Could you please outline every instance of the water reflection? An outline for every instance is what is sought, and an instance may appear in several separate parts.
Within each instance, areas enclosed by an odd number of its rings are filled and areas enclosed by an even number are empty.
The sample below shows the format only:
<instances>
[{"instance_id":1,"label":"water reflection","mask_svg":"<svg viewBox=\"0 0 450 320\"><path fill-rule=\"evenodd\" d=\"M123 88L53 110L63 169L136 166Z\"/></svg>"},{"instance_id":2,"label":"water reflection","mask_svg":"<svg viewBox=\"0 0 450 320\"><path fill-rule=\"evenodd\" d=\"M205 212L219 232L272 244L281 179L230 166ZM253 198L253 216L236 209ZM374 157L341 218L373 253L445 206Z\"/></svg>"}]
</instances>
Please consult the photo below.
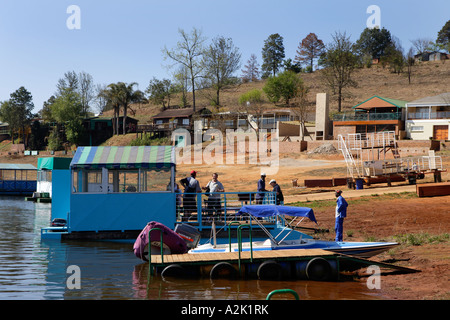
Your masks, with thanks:
<instances>
[{"instance_id":1,"label":"water reflection","mask_svg":"<svg viewBox=\"0 0 450 320\"><path fill-rule=\"evenodd\" d=\"M258 300L265 299L269 292L277 289L288 288L296 291L302 300L311 299L315 300L346 299L379 299L374 293L367 289L363 284L351 281L335 282L291 281L236 280L217 279L213 280L207 279L180 279L170 278L164 279L157 275L148 279L148 264L140 264L135 267L133 279L134 289L136 293L135 298L140 299L171 300Z\"/></svg>"},{"instance_id":2,"label":"water reflection","mask_svg":"<svg viewBox=\"0 0 450 320\"><path fill-rule=\"evenodd\" d=\"M160 299L197 300L230 299L234 300L265 299L268 293L276 289L287 288L292 289L299 293L301 299L380 299L374 292L368 290L364 284L352 281L334 282L284 281L280 282L252 280L240 281L197 279L163 279L158 276L148 277L148 263L143 263L134 256L131 244L103 242L78 242L40 241L40 229L49 225L51 204L26 202L21 198L2 197L0 201L0 281L0 299L147 299L156 300ZM66 282L71 274L66 272L69 265L77 265L80 269L80 289L68 289Z\"/></svg>"}]
</instances>

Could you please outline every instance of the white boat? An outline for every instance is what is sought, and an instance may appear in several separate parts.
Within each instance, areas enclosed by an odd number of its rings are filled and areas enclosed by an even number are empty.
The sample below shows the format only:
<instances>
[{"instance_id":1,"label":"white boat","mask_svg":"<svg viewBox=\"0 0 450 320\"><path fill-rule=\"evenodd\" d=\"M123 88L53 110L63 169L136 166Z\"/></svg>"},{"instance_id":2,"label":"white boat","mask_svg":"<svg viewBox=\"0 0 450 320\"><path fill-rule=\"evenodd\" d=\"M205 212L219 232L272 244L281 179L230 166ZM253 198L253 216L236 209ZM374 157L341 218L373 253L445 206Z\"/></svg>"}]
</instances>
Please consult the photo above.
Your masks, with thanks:
<instances>
[{"instance_id":1,"label":"white boat","mask_svg":"<svg viewBox=\"0 0 450 320\"><path fill-rule=\"evenodd\" d=\"M265 241L252 241L249 239L240 243L222 244L214 245L210 243L200 245L188 252L192 254L200 253L245 251L298 249L321 249L362 258L368 258L377 255L398 245L396 242L350 242L346 241L342 242L316 240L307 235L297 231L294 233L299 235L299 239L293 239L290 235L294 230L291 222L295 222L297 217L302 218L297 222L296 228L306 217L317 224L312 208L267 205L248 205L242 207L238 214L246 214L264 230L265 230L268 237ZM264 226L259 219L277 216L285 221L284 216L296 217L277 235L272 235ZM281 235L282 239L276 239Z\"/></svg>"}]
</instances>

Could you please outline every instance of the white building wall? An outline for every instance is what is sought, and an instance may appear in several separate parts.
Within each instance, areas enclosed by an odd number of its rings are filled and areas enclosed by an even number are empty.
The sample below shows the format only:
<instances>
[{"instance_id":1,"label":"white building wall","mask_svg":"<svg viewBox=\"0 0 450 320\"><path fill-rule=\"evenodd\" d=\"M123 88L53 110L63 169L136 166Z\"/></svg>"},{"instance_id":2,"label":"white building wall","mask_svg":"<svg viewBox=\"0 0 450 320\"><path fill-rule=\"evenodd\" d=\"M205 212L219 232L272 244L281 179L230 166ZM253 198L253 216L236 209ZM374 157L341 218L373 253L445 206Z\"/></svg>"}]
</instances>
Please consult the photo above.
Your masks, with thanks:
<instances>
[{"instance_id":1,"label":"white building wall","mask_svg":"<svg viewBox=\"0 0 450 320\"><path fill-rule=\"evenodd\" d=\"M429 120L407 120L405 123L407 137L413 140L427 140L431 137L433 137L433 131L435 125L449 125L449 134L450 132L450 119L431 119ZM447 139L450 139L448 136Z\"/></svg>"}]
</instances>

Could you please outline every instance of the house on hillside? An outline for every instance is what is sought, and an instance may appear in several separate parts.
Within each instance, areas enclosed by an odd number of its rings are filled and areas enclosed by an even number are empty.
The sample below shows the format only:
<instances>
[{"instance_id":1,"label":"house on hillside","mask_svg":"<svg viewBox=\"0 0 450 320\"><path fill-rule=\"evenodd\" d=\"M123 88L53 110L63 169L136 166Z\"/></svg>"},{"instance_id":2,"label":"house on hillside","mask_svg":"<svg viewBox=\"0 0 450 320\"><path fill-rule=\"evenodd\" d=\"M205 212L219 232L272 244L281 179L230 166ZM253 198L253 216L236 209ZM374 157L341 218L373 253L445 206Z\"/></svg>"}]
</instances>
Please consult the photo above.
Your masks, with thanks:
<instances>
[{"instance_id":1,"label":"house on hillside","mask_svg":"<svg viewBox=\"0 0 450 320\"><path fill-rule=\"evenodd\" d=\"M153 126L162 129L174 130L174 129L179 128L192 129L194 122L194 118L197 116L204 116L212 113L206 108L200 108L194 112L193 108L169 108L171 109L166 109L156 115L152 117L153 121Z\"/></svg>"},{"instance_id":2,"label":"house on hillside","mask_svg":"<svg viewBox=\"0 0 450 320\"><path fill-rule=\"evenodd\" d=\"M113 136L113 129L114 125L113 121L117 120L111 117L92 117L90 118L83 119L83 125L86 130L89 140L89 141L85 143L89 143L89 146L94 146L98 145L102 143ZM132 133L136 132L138 124L138 120L128 116L126 119L126 133ZM123 125L124 117L120 116L118 120L119 132L119 134L123 134Z\"/></svg>"},{"instance_id":3,"label":"house on hillside","mask_svg":"<svg viewBox=\"0 0 450 320\"><path fill-rule=\"evenodd\" d=\"M358 133L373 133L387 131L395 131L395 134L400 136L404 129L404 112L407 101L382 97L380 96L374 96L354 106L352 112L347 112L333 115L333 135L335 140L339 134L344 135Z\"/></svg>"},{"instance_id":4,"label":"house on hillside","mask_svg":"<svg viewBox=\"0 0 450 320\"><path fill-rule=\"evenodd\" d=\"M438 61L445 60L449 59L449 55L443 52L435 51L425 51L425 52L417 54L414 57L415 61Z\"/></svg>"},{"instance_id":5,"label":"house on hillside","mask_svg":"<svg viewBox=\"0 0 450 320\"><path fill-rule=\"evenodd\" d=\"M407 137L416 140L426 140L430 139L441 140L450 140L449 132L450 122L450 91L439 95L427 97L412 101L406 104L406 115L405 119L406 133Z\"/></svg>"}]
</instances>

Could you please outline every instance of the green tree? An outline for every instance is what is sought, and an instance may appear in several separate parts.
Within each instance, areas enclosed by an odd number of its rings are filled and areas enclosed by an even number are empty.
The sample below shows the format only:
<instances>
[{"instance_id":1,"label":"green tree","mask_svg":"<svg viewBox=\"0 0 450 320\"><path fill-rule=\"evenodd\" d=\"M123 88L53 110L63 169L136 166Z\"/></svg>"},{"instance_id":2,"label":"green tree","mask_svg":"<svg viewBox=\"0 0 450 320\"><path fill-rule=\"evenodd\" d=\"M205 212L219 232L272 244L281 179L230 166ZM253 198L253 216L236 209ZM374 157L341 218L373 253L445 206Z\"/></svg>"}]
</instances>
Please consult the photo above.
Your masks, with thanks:
<instances>
[{"instance_id":1,"label":"green tree","mask_svg":"<svg viewBox=\"0 0 450 320\"><path fill-rule=\"evenodd\" d=\"M123 122L123 133L125 136L126 131L127 110L130 109L132 103L138 103L144 100L144 93L139 90L135 90L134 87L138 84L135 82L128 84L119 81L118 85L120 90L120 102L123 109L123 113L124 117Z\"/></svg>"},{"instance_id":2,"label":"green tree","mask_svg":"<svg viewBox=\"0 0 450 320\"><path fill-rule=\"evenodd\" d=\"M119 135L119 115L121 103L120 91L120 86L115 83L111 83L103 90L98 94L106 101L106 105L105 109L108 110L113 109L114 113L113 120L113 135Z\"/></svg>"},{"instance_id":3,"label":"green tree","mask_svg":"<svg viewBox=\"0 0 450 320\"><path fill-rule=\"evenodd\" d=\"M450 20L448 20L443 27L438 33L438 37L437 38L436 43L441 44L449 53L450 51Z\"/></svg>"},{"instance_id":4,"label":"green tree","mask_svg":"<svg viewBox=\"0 0 450 320\"><path fill-rule=\"evenodd\" d=\"M347 37L345 33L336 33L332 36L334 41L329 45L325 54L321 59L321 62L324 67L322 74L322 80L333 92L333 94L337 95L338 101L338 112L341 112L344 89L350 87L356 87L357 83L351 78L359 58L354 54L354 47L349 37Z\"/></svg>"},{"instance_id":5,"label":"green tree","mask_svg":"<svg viewBox=\"0 0 450 320\"><path fill-rule=\"evenodd\" d=\"M4 122L8 123L9 126L11 139L14 144L14 135L17 130L19 127L18 113L15 110L9 100L7 100L0 103L0 119Z\"/></svg>"},{"instance_id":6,"label":"green tree","mask_svg":"<svg viewBox=\"0 0 450 320\"><path fill-rule=\"evenodd\" d=\"M95 87L94 83L93 78L89 73L83 71L78 73L78 74L74 71L69 71L64 74L64 77L58 80L57 86L57 90L56 95L63 95L65 90L71 90L76 92L79 94L82 106L82 116L87 118L90 110L90 103L94 100L95 96Z\"/></svg>"},{"instance_id":7,"label":"green tree","mask_svg":"<svg viewBox=\"0 0 450 320\"><path fill-rule=\"evenodd\" d=\"M176 86L168 79L163 79L161 80L154 78L150 81L145 93L149 94L149 99L156 104L161 104L164 110L166 107L166 102L168 107L170 107L171 96L177 92Z\"/></svg>"},{"instance_id":8,"label":"green tree","mask_svg":"<svg viewBox=\"0 0 450 320\"><path fill-rule=\"evenodd\" d=\"M262 50L263 66L262 64L263 77L268 77L271 73L274 77L282 66L285 55L285 51L283 41L283 37L277 33L271 35L264 41L264 45Z\"/></svg>"},{"instance_id":9,"label":"green tree","mask_svg":"<svg viewBox=\"0 0 450 320\"><path fill-rule=\"evenodd\" d=\"M1 104L0 112L0 116L4 122L8 123L11 129L11 136L14 141L14 134L18 129L22 129L22 133L25 132L25 127L30 124L33 116L32 112L34 105L32 101L32 97L31 93L22 86L14 92L10 94L10 99L6 101ZM23 140L23 144L27 144L27 141Z\"/></svg>"},{"instance_id":10,"label":"green tree","mask_svg":"<svg viewBox=\"0 0 450 320\"><path fill-rule=\"evenodd\" d=\"M403 72L403 68L404 68L406 64L406 60L404 54L403 49L400 44L399 40L396 39L386 48L385 53L385 60L384 60L389 66L389 67L393 73L395 73L399 74Z\"/></svg>"},{"instance_id":11,"label":"green tree","mask_svg":"<svg viewBox=\"0 0 450 320\"><path fill-rule=\"evenodd\" d=\"M381 30L377 27L373 28L365 28L361 34L354 47L359 51L361 55L367 54L371 55L373 59L377 58L381 58L384 54L387 47L391 44L392 40L391 34L387 29L383 28Z\"/></svg>"},{"instance_id":12,"label":"green tree","mask_svg":"<svg viewBox=\"0 0 450 320\"><path fill-rule=\"evenodd\" d=\"M123 134L126 134L126 126L127 112L130 107L132 103L136 103L141 102L145 100L144 93L139 90L135 90L134 87L138 84L134 82L129 84L122 82L114 83L107 86L107 88L101 92L101 94L109 107L114 109L113 134L119 135L119 120L120 108L123 107L123 113L124 117L123 122Z\"/></svg>"},{"instance_id":13,"label":"green tree","mask_svg":"<svg viewBox=\"0 0 450 320\"><path fill-rule=\"evenodd\" d=\"M52 117L60 124L64 126L67 140L72 144L79 145L83 138L84 130L82 123L81 116L83 109L81 98L79 94L69 88L62 90L56 98L51 108Z\"/></svg>"},{"instance_id":14,"label":"green tree","mask_svg":"<svg viewBox=\"0 0 450 320\"><path fill-rule=\"evenodd\" d=\"M291 99L295 97L302 83L301 79L295 72L291 71L284 71L276 76L267 78L266 85L262 88L271 103L276 103L282 100L287 105L289 105Z\"/></svg>"}]
</instances>

